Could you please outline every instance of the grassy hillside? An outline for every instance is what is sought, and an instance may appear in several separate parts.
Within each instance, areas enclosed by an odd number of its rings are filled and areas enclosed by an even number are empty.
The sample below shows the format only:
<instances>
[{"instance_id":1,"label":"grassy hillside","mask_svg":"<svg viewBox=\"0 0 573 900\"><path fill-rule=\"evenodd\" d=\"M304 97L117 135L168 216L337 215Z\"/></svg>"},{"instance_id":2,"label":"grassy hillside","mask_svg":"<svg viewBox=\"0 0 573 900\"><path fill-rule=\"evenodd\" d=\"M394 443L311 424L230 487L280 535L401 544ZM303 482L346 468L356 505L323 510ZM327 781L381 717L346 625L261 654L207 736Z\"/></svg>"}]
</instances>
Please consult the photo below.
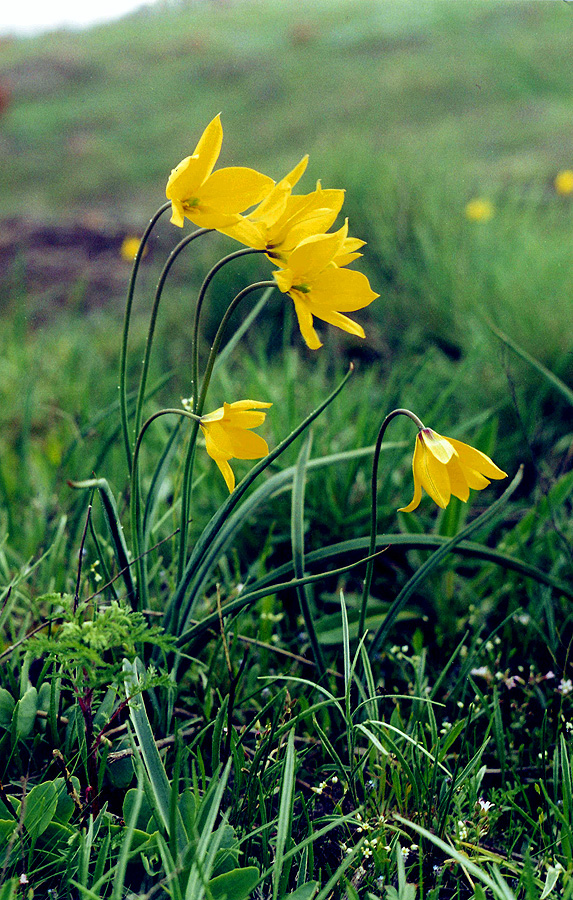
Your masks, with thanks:
<instances>
[{"instance_id":1,"label":"grassy hillside","mask_svg":"<svg viewBox=\"0 0 573 900\"><path fill-rule=\"evenodd\" d=\"M313 155L307 183L350 166L375 175L377 169L396 168L398 181L406 182L415 170L422 180L449 177L449 188L457 184L456 199L513 185L540 195L558 170L570 164L573 139L573 71L569 63L573 24L573 10L564 3L467 2L380 0L320 0L302 5L296 0L168 4L89 31L60 33L3 43L0 76L11 87L12 99L2 119L1 212L43 213L102 207L146 214L154 197L161 198L167 172L194 147L197 134L216 111L222 111L227 134L222 163L241 163L248 145L250 161L277 177L306 151Z\"/></svg>"}]
</instances>

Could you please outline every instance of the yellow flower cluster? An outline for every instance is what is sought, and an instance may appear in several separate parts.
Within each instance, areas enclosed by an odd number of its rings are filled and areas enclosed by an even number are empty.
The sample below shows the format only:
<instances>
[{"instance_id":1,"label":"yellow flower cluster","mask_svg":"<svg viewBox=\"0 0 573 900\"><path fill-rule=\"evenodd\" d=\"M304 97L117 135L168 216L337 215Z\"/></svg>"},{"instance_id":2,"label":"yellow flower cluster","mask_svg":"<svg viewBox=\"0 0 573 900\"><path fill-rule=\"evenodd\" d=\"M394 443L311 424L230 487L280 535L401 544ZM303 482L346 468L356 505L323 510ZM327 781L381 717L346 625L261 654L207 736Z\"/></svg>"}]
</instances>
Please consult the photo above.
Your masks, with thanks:
<instances>
[{"instance_id":1,"label":"yellow flower cluster","mask_svg":"<svg viewBox=\"0 0 573 900\"><path fill-rule=\"evenodd\" d=\"M272 272L277 288L292 299L303 339L311 350L322 346L314 325L314 317L363 339L363 328L345 314L369 306L377 297L364 274L346 267L359 257L364 241L348 236L348 219L337 231L329 231L343 207L344 191L323 189L319 181L315 190L303 196L292 192L305 171L309 158L305 156L292 171L277 182L255 170L241 167L214 169L220 153L223 135L220 116L216 116L204 131L194 151L171 172L165 192L172 208L171 222L181 228L186 218L199 227L216 230L261 253L277 268ZM402 511L411 512L419 506L423 487L440 508L446 507L452 495L466 502L470 490L487 487L489 480L507 477L485 454L459 441L443 437L428 428L420 427L413 456L414 498ZM230 459L258 459L269 453L266 441L251 430L263 424L270 403L241 399L201 416L199 423L209 456L216 462L231 493L236 482ZM466 217L473 221L488 221L495 211L487 199L476 198L466 205Z\"/></svg>"},{"instance_id":2,"label":"yellow flower cluster","mask_svg":"<svg viewBox=\"0 0 573 900\"><path fill-rule=\"evenodd\" d=\"M218 114L205 129L194 151L173 169L167 183L166 195L172 206L171 222L181 228L186 218L199 227L217 230L250 248L264 252L277 269L272 273L278 289L292 299L302 335L309 349L317 349L322 345L312 321L317 318L361 338L365 336L362 327L345 314L369 306L379 295L372 290L366 276L346 267L361 255L358 251L364 244L362 240L348 236L348 221L336 232L329 232L343 205L344 191L323 189L318 181L315 190L305 195L293 194L293 189L305 171L309 158L305 156L291 172L277 182L253 169L240 167L214 169L221 151L223 132ZM201 417L201 426L208 453L218 465L230 490L234 488L235 479L229 464L230 458L255 459L268 453L266 442L249 430L263 423L265 414L257 410L271 405L243 399Z\"/></svg>"},{"instance_id":3,"label":"yellow flower cluster","mask_svg":"<svg viewBox=\"0 0 573 900\"><path fill-rule=\"evenodd\" d=\"M365 242L348 236L347 222L338 232L327 233L342 208L344 190L323 190L319 181L314 192L304 195L294 195L292 190L306 169L308 158L304 157L294 169L278 182L250 168L232 167L213 170L221 150L223 133L220 116L216 116L204 131L192 155L183 160L170 174L165 194L172 204L172 224L182 227L185 217L198 226L217 230L254 249L266 252L267 258L279 268L272 273L280 291L289 295L293 301L302 336L311 350L322 346L313 325L313 316L363 338L363 328L343 314L366 307L379 295L372 291L365 275L345 267L361 255L357 251ZM250 207L255 207L249 214L242 215Z\"/></svg>"}]
</instances>

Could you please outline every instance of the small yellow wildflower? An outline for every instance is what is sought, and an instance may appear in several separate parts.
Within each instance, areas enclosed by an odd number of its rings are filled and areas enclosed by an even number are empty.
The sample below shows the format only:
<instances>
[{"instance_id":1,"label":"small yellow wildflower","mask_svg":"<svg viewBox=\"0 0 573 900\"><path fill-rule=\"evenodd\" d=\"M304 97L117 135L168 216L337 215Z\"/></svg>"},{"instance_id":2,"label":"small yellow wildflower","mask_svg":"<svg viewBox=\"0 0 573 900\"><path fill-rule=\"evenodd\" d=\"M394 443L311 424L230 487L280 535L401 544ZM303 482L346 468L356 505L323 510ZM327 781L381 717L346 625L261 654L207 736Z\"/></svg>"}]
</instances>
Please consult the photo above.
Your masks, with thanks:
<instances>
[{"instance_id":1,"label":"small yellow wildflower","mask_svg":"<svg viewBox=\"0 0 573 900\"><path fill-rule=\"evenodd\" d=\"M132 235L127 235L124 239L121 246L120 251L121 256L125 261L129 262L133 261L138 250L141 242L139 237ZM147 253L147 248L145 248L143 256Z\"/></svg>"},{"instance_id":2,"label":"small yellow wildflower","mask_svg":"<svg viewBox=\"0 0 573 900\"><path fill-rule=\"evenodd\" d=\"M563 196L567 196L573 193L573 170L561 170L556 176L554 182L555 189L557 193Z\"/></svg>"},{"instance_id":3,"label":"small yellow wildflower","mask_svg":"<svg viewBox=\"0 0 573 900\"><path fill-rule=\"evenodd\" d=\"M379 296L370 287L367 277L359 272L342 268L356 255L349 250L354 249L354 240L347 237L348 222L335 233L313 235L303 240L288 257L284 268L272 273L281 292L288 293L293 301L301 333L309 348L316 349L322 345L313 326L313 316L361 338L365 336L362 326L341 313L365 308Z\"/></svg>"},{"instance_id":4,"label":"small yellow wildflower","mask_svg":"<svg viewBox=\"0 0 573 900\"><path fill-rule=\"evenodd\" d=\"M488 199L482 198L476 198L471 200L466 204L465 213L467 219L474 222L487 222L494 216L494 208L492 203Z\"/></svg>"},{"instance_id":5,"label":"small yellow wildflower","mask_svg":"<svg viewBox=\"0 0 573 900\"><path fill-rule=\"evenodd\" d=\"M207 453L217 464L231 493L234 489L235 477L228 460L233 458L250 460L265 457L269 451L268 444L260 435L252 433L249 429L256 428L264 422L266 414L260 410L271 407L271 403L249 400L241 400L230 404L224 403L223 407L201 417L200 426L205 439Z\"/></svg>"},{"instance_id":6,"label":"small yellow wildflower","mask_svg":"<svg viewBox=\"0 0 573 900\"><path fill-rule=\"evenodd\" d=\"M429 428L422 428L417 435L413 459L414 496L410 504L398 511L411 512L417 508L421 500L423 487L439 507L446 508L453 494L465 503L469 496L469 488L480 490L484 488L490 483L488 479L501 479L507 477L506 473L497 467L489 457L476 449L455 439L443 437Z\"/></svg>"},{"instance_id":7,"label":"small yellow wildflower","mask_svg":"<svg viewBox=\"0 0 573 900\"><path fill-rule=\"evenodd\" d=\"M199 227L218 229L231 225L237 221L240 213L260 202L274 187L273 179L252 169L243 167L227 167L212 172L221 150L223 133L219 114L217 115L204 131L192 155L187 157L171 172L166 189L166 196L172 203L172 223L182 228L185 216Z\"/></svg>"}]
</instances>

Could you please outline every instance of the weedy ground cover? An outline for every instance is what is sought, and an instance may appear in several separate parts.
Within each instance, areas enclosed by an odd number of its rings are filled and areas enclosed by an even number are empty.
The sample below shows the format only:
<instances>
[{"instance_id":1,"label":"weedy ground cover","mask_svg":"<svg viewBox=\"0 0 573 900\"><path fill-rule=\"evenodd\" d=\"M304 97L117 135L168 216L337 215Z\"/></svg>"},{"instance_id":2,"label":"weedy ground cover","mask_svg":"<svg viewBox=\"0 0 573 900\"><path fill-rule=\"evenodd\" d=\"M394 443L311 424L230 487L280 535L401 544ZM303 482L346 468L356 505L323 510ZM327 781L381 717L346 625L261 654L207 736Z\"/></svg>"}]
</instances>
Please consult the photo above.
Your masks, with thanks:
<instances>
[{"instance_id":1,"label":"weedy ground cover","mask_svg":"<svg viewBox=\"0 0 573 900\"><path fill-rule=\"evenodd\" d=\"M80 321L70 308L38 331L27 320L25 278L10 270L8 300L10 317L1 331L0 889L2 897L542 898L572 896L571 679L571 398L566 248L571 222L570 194L559 189L546 154L546 134L531 142L530 189L496 182L495 165L488 171L492 199L461 189L443 172L438 187L411 169L407 189L391 168L366 166L364 149L339 158L312 153L301 196L295 179L272 186L229 120L221 160L258 167L239 176L250 201L238 209L224 175L209 184L220 134L214 119L191 159L169 180L169 207L202 233L167 259L136 242L137 279L125 319L113 309L94 310ZM289 40L293 82L310 51L326 62L333 44L366 50L383 62L386 43L372 42L371 26L384 20L378 4L356 4L357 18L340 30L328 4L318 7L322 30L292 29ZM245 21L243 44L234 39L243 6L231 7L202 45L195 33L197 55L211 50L218 67L223 48L246 63L260 51ZM418 27L407 14L390 20L408 42L407 62L415 35L431 55L445 46L425 43L422 30L448 15L455 36L456 15L437 6ZM193 325L201 283L210 268L240 245L260 251L226 261L205 292L202 315ZM168 252L193 232L173 227L166 207L148 237L170 241ZM507 6L494 21L505 26L496 39L505 50L517 33L531 43ZM357 263L349 258L360 249L335 217L343 186L352 235L369 238ZM307 146L272 156L274 179L293 169ZM286 20L266 7L268 39L282 47ZM422 105L410 113L421 138L440 132ZM520 83L537 90L540 80L517 54L511 57ZM523 7L552 36L556 12ZM233 302L237 311L218 332L231 300L253 281L260 290ZM548 61L545 92L560 97L564 87ZM203 91L193 112L203 125L213 116ZM172 22L184 20L168 11L163 24L167 41L181 42ZM390 410L408 408L412 413L392 417L382 441L379 429ZM488 20L483 7L474 6L477 32ZM107 50L113 32L90 33ZM415 484L430 496L409 505ZM344 279L353 279L352 301L344 302ZM240 214L270 191L246 222ZM131 24L140 37L147 22Z\"/></svg>"}]
</instances>

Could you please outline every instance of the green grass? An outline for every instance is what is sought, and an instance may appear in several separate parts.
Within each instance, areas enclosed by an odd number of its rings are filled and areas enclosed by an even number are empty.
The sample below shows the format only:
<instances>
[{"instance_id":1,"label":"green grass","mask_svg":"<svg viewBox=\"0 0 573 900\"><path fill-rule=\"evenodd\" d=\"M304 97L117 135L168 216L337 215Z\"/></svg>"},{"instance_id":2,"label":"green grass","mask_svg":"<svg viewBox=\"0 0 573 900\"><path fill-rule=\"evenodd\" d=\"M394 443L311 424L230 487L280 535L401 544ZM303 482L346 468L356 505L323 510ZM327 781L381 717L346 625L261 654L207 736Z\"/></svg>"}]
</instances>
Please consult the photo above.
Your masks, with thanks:
<instances>
[{"instance_id":1,"label":"green grass","mask_svg":"<svg viewBox=\"0 0 573 900\"><path fill-rule=\"evenodd\" d=\"M231 511L223 478L198 442L189 532L190 562L182 578L177 569L185 438L176 438L167 465L158 465L176 420L163 416L147 430L141 459L140 490L154 500L149 529L141 529L122 442L117 387L123 299L112 293L95 306L82 285L72 285L69 304L54 310L28 291L25 255L4 271L0 361L0 900L19 897L22 874L38 896L96 898L152 897L296 900L481 900L573 897L573 792L571 774L571 368L571 198L556 196L553 175L571 164L571 5L537 3L377 2L245 3L168 6L85 32L14 41L4 46L0 77L13 80L12 102L3 115L2 213L51 220L96 216L140 231L163 198L166 176L220 109L225 132L221 164L255 165L277 178L309 151L311 161L301 188L344 186L351 233L368 240L359 267L382 297L357 315L368 333L362 344L326 326L321 352L304 348L290 303L277 293L212 378L207 409L242 396L273 402L261 431L273 452L341 382L352 359L356 372L323 413L264 470ZM368 640L357 643L370 524L371 454L381 422L391 408L412 408L428 426L480 448L521 483L498 482L440 511L426 497L415 514L396 513L411 500L414 429L410 421L394 419L382 447L378 484L378 555L366 613ZM191 324L196 292L206 271L232 244L211 234L177 261L162 299L144 417L190 396ZM136 295L128 364L128 390L133 404L153 293L163 257L182 235L161 222ZM268 262L251 258L220 272L208 296L201 347L202 363L226 305L247 282L268 276ZM477 195L493 202L494 216L481 224L466 220L465 203ZM257 462L233 461L239 482ZM390 630L375 649L371 641L385 621ZM302 571L311 580L289 584Z\"/></svg>"}]
</instances>

